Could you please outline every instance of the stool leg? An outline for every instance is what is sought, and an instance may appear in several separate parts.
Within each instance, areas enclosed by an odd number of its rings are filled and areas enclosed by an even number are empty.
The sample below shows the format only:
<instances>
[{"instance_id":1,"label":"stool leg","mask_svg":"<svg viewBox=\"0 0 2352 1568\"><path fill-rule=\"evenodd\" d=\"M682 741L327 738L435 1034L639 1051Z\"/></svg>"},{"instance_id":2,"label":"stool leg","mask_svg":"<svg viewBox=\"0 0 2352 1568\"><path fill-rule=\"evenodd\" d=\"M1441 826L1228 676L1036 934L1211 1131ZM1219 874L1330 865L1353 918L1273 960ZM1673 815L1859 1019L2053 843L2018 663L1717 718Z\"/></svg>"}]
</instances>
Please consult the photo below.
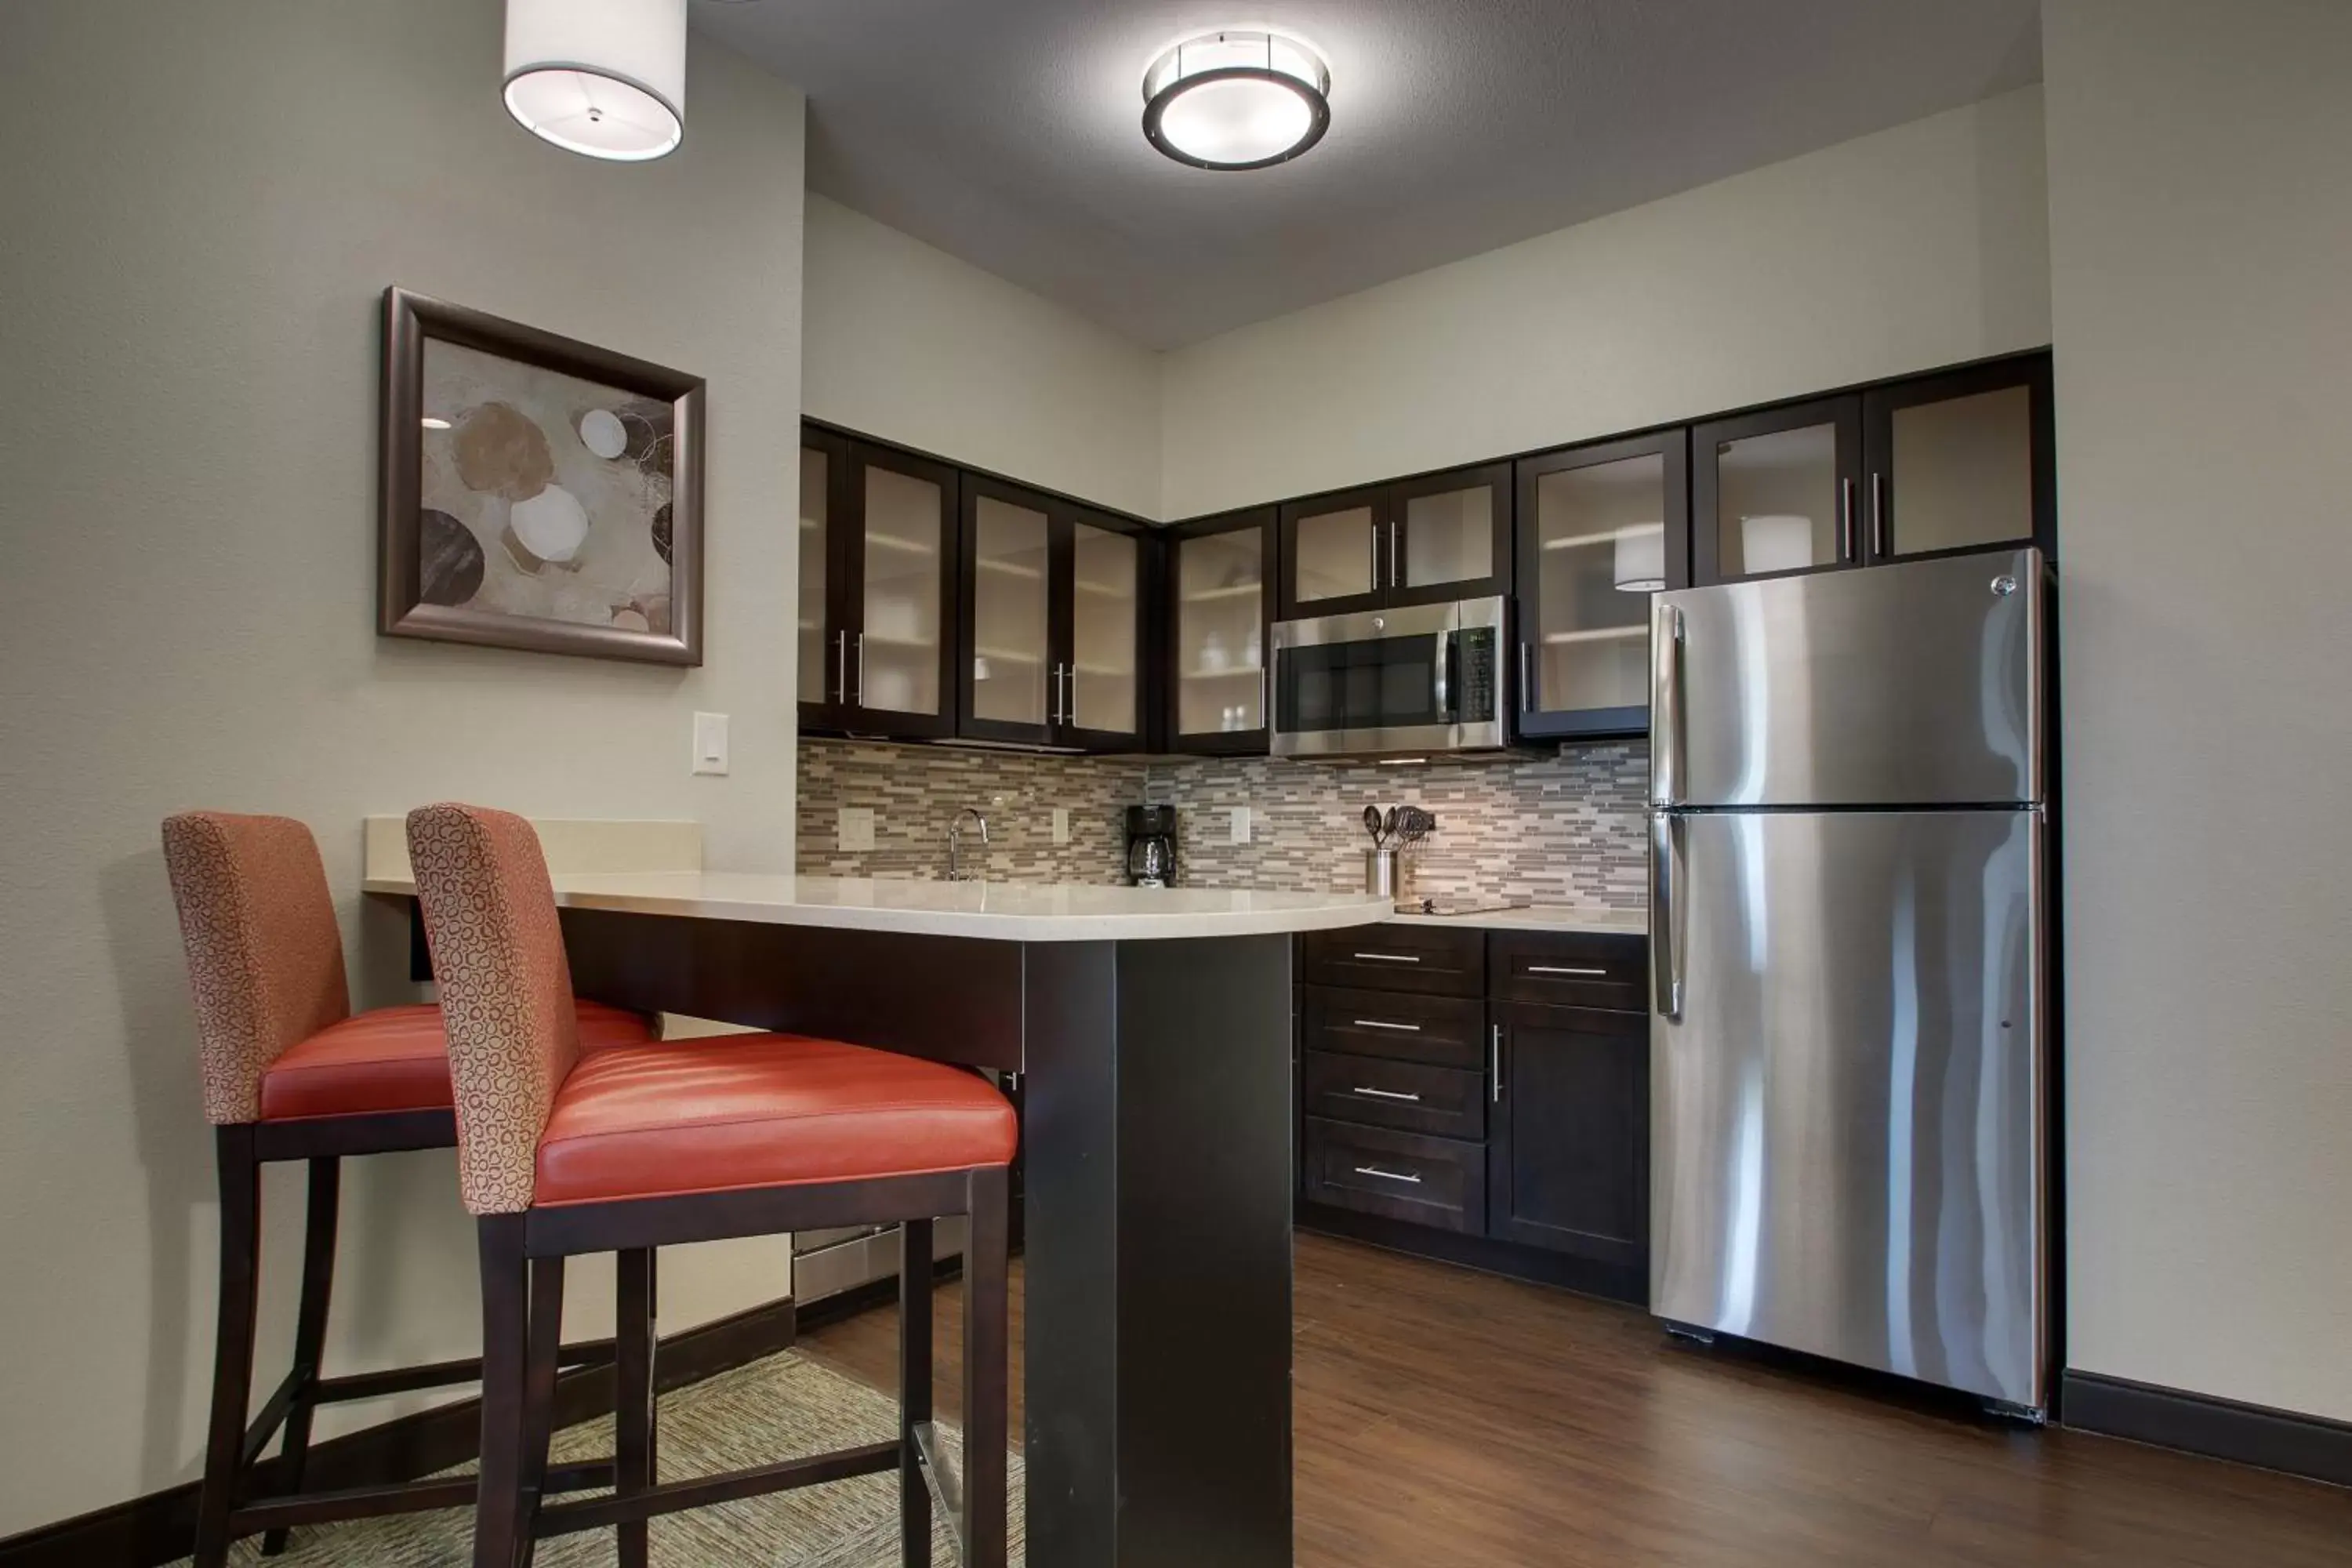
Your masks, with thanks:
<instances>
[{"instance_id":1,"label":"stool leg","mask_svg":"<svg viewBox=\"0 0 2352 1568\"><path fill-rule=\"evenodd\" d=\"M964 1568L1005 1568L1007 1553L1009 1381L1008 1223L1008 1174L1003 1166L974 1168L968 1176L969 1235L965 1258L963 1509Z\"/></svg>"},{"instance_id":2,"label":"stool leg","mask_svg":"<svg viewBox=\"0 0 2352 1568\"><path fill-rule=\"evenodd\" d=\"M331 1156L310 1159L306 1205L306 1237L294 1352L296 1386L289 1406L281 1451L282 1491L289 1495L301 1491L323 1359L323 1342L328 1322L336 1251L340 1194L340 1159ZM281 1527L265 1532L260 1552L266 1556L278 1556L287 1547L289 1531Z\"/></svg>"},{"instance_id":3,"label":"stool leg","mask_svg":"<svg viewBox=\"0 0 2352 1568\"><path fill-rule=\"evenodd\" d=\"M473 1561L475 1568L515 1568L520 1555L527 1345L528 1281L523 1246L523 1215L484 1215L478 1221L483 1316L483 1348L480 1457Z\"/></svg>"},{"instance_id":4,"label":"stool leg","mask_svg":"<svg viewBox=\"0 0 2352 1568\"><path fill-rule=\"evenodd\" d=\"M902 1568L930 1568L932 1531L929 1489L923 1474L914 1434L915 1426L933 1419L932 1315L934 1223L929 1218L903 1222L900 1286L900 1445Z\"/></svg>"},{"instance_id":5,"label":"stool leg","mask_svg":"<svg viewBox=\"0 0 2352 1568\"><path fill-rule=\"evenodd\" d=\"M222 1568L230 1544L229 1521L242 1478L243 1451L250 1393L257 1296L259 1187L251 1126L230 1124L215 1131L220 1200L220 1258L215 1373L205 1467L193 1562L196 1568Z\"/></svg>"},{"instance_id":6,"label":"stool leg","mask_svg":"<svg viewBox=\"0 0 2352 1568\"><path fill-rule=\"evenodd\" d=\"M656 1482L656 1253L648 1248L622 1251L616 1255L615 1446L615 1495L631 1496L648 1490ZM637 1521L617 1526L618 1568L648 1568L649 1522Z\"/></svg>"},{"instance_id":7,"label":"stool leg","mask_svg":"<svg viewBox=\"0 0 2352 1568\"><path fill-rule=\"evenodd\" d=\"M529 1568L535 1552L535 1527L542 1499L552 1432L553 1405L560 1359L565 1259L555 1257L532 1259L530 1266L529 1333L524 1373L524 1394L517 1558L522 1568Z\"/></svg>"}]
</instances>

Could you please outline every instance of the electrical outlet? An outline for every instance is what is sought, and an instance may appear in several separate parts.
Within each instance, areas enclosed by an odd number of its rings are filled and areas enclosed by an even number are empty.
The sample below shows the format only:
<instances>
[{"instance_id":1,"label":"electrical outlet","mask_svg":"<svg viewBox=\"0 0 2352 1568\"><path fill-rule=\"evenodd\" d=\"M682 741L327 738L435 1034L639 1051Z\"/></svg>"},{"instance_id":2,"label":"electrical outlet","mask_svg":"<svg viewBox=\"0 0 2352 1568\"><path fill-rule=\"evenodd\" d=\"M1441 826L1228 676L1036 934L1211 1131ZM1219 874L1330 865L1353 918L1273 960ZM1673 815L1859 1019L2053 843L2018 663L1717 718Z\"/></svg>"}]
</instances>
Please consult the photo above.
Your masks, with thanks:
<instances>
[{"instance_id":1,"label":"electrical outlet","mask_svg":"<svg viewBox=\"0 0 2352 1568\"><path fill-rule=\"evenodd\" d=\"M871 851L876 846L876 814L872 808L854 807L841 807L837 815L837 848L843 851Z\"/></svg>"},{"instance_id":2,"label":"electrical outlet","mask_svg":"<svg viewBox=\"0 0 2352 1568\"><path fill-rule=\"evenodd\" d=\"M1057 806L1052 809L1051 838L1055 845L1067 845L1071 838L1068 808Z\"/></svg>"},{"instance_id":3,"label":"electrical outlet","mask_svg":"<svg viewBox=\"0 0 2352 1568\"><path fill-rule=\"evenodd\" d=\"M1238 805L1229 808L1229 842L1237 845L1247 845L1252 839L1252 811L1248 805Z\"/></svg>"},{"instance_id":4,"label":"electrical outlet","mask_svg":"<svg viewBox=\"0 0 2352 1568\"><path fill-rule=\"evenodd\" d=\"M696 712L693 717L693 742L691 770L694 774L723 775L729 773L729 716L722 713Z\"/></svg>"}]
</instances>

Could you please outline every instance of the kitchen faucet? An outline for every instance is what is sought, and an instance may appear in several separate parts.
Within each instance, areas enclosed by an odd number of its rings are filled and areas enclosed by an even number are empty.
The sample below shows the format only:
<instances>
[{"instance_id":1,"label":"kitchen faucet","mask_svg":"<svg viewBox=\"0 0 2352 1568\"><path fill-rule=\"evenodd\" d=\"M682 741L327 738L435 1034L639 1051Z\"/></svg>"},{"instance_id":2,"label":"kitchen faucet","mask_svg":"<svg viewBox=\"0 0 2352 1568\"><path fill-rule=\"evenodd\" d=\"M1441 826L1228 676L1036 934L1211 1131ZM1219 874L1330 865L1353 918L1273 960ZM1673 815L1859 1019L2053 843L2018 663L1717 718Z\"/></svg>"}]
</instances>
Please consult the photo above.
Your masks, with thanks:
<instances>
[{"instance_id":1,"label":"kitchen faucet","mask_svg":"<svg viewBox=\"0 0 2352 1568\"><path fill-rule=\"evenodd\" d=\"M951 822L949 832L948 880L967 880L961 865L961 846L963 819L968 816L977 823L982 845L985 847L989 842L989 831L986 816L976 808L968 805L960 809Z\"/></svg>"}]
</instances>

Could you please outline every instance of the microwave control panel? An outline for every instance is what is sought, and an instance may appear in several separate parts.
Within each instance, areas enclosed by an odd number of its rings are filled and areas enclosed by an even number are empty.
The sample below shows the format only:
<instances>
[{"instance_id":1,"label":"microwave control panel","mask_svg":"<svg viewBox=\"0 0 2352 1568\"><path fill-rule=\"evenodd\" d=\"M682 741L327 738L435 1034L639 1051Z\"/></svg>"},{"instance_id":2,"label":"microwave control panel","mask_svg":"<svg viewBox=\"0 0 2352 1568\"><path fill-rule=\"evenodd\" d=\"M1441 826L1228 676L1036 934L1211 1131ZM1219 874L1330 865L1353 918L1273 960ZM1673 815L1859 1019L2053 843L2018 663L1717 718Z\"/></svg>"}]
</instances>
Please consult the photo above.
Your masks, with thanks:
<instances>
[{"instance_id":1,"label":"microwave control panel","mask_svg":"<svg viewBox=\"0 0 2352 1568\"><path fill-rule=\"evenodd\" d=\"M1497 694L1496 628L1487 626L1465 628L1455 634L1458 655L1455 711L1461 722L1491 722L1498 717Z\"/></svg>"}]
</instances>

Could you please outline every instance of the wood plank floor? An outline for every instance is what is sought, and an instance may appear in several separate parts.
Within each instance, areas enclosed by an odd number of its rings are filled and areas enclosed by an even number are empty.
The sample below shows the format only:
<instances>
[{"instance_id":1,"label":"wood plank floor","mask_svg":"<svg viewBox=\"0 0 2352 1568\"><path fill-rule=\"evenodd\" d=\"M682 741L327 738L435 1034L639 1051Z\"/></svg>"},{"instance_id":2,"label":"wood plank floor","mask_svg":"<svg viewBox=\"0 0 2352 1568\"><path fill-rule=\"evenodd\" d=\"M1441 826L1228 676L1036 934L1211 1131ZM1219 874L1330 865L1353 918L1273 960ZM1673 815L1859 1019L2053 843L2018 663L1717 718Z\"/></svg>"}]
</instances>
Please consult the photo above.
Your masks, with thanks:
<instances>
[{"instance_id":1,"label":"wood plank floor","mask_svg":"<svg viewBox=\"0 0 2352 1568\"><path fill-rule=\"evenodd\" d=\"M1588 1568L1669 1563L1676 1568L2346 1568L2352 1563L2352 1491L2073 1432L2025 1432L1778 1366L1671 1343L1643 1312L1304 1234L1296 1251L1296 1561L1303 1568ZM885 1310L809 1332L803 1350L885 1391L895 1390L895 1314ZM951 1285L937 1308L941 1409L953 1414L961 1314ZM1021 1324L1017 1263L1013 1317L1016 1433Z\"/></svg>"}]
</instances>

